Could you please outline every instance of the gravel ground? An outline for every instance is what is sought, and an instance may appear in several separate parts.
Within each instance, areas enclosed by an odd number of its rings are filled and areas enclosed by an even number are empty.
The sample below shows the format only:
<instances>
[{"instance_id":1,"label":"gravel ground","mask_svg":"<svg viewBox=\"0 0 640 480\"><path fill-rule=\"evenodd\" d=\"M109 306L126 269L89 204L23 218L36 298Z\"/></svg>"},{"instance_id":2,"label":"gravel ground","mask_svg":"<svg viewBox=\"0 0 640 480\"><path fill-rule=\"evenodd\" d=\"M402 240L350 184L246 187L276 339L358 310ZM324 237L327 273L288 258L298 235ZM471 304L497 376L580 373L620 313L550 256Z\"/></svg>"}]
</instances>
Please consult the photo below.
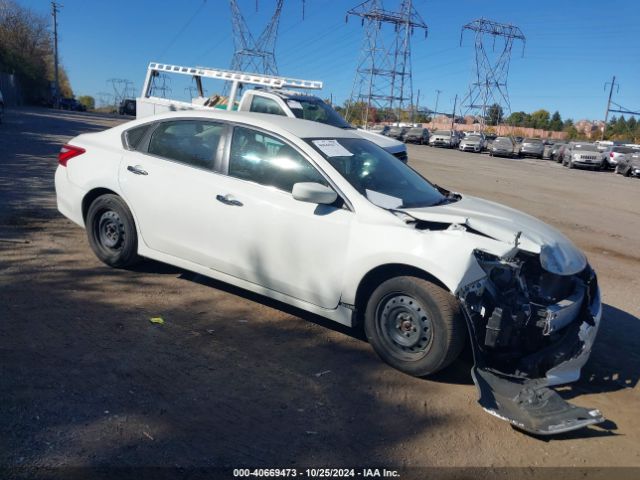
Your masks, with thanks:
<instances>
[{"instance_id":1,"label":"gravel ground","mask_svg":"<svg viewBox=\"0 0 640 480\"><path fill-rule=\"evenodd\" d=\"M0 130L0 467L7 478L41 467L150 466L186 467L237 466L288 467L384 466L394 468L447 466L470 467L636 467L640 467L639 388L640 282L640 182L609 173L569 170L549 161L501 159L421 146L410 146L410 164L436 183L458 191L491 199L528 212L559 228L586 252L599 275L605 306L601 334L580 382L561 389L563 396L576 404L600 409L609 420L605 425L542 440L516 431L478 408L468 360L461 359L432 379L413 379L381 363L360 335L297 310L169 266L148 261L133 270L113 270L101 264L90 251L84 232L56 212L53 182L57 150L65 140L80 133L104 129L123 120L106 116L29 109L8 111ZM164 325L149 323L153 316L164 317Z\"/></svg>"}]
</instances>

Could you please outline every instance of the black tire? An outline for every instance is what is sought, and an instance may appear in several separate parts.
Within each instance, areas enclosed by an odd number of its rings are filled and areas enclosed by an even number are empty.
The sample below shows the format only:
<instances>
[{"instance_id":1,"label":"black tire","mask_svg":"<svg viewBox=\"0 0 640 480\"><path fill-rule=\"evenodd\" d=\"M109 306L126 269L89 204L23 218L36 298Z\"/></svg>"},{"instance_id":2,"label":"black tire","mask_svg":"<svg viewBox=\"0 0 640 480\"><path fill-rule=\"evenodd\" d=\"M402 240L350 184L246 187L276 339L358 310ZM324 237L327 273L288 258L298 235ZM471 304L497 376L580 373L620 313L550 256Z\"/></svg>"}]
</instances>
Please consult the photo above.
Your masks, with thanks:
<instances>
[{"instance_id":1,"label":"black tire","mask_svg":"<svg viewBox=\"0 0 640 480\"><path fill-rule=\"evenodd\" d=\"M89 243L96 256L104 263L112 267L121 268L132 266L140 260L137 251L138 245L136 227L132 214L124 201L118 196L114 194L105 194L95 199L89 207L85 223Z\"/></svg>"},{"instance_id":2,"label":"black tire","mask_svg":"<svg viewBox=\"0 0 640 480\"><path fill-rule=\"evenodd\" d=\"M463 348L466 337L466 326L457 301L449 292L434 284L418 277L402 276L392 278L384 282L375 289L368 301L365 313L364 329L368 340L381 359L395 368L410 375L420 377L432 374L446 367L456 359Z\"/></svg>"},{"instance_id":3,"label":"black tire","mask_svg":"<svg viewBox=\"0 0 640 480\"><path fill-rule=\"evenodd\" d=\"M569 169L574 169L575 167L573 162L571 159L569 160L567 165Z\"/></svg>"}]
</instances>

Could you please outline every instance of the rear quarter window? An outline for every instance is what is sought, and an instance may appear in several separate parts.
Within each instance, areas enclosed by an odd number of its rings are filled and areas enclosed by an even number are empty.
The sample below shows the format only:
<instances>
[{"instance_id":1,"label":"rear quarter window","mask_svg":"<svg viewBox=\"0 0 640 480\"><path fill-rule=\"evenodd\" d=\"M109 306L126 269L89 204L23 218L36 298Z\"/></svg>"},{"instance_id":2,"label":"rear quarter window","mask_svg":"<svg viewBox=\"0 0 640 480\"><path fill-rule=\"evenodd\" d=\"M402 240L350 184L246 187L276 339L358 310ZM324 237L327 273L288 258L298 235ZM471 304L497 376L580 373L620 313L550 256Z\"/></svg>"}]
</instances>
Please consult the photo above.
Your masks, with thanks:
<instances>
[{"instance_id":1,"label":"rear quarter window","mask_svg":"<svg viewBox=\"0 0 640 480\"><path fill-rule=\"evenodd\" d=\"M138 150L142 141L150 126L150 124L146 124L141 126L135 127L124 132L123 141L124 147L130 150Z\"/></svg>"}]
</instances>

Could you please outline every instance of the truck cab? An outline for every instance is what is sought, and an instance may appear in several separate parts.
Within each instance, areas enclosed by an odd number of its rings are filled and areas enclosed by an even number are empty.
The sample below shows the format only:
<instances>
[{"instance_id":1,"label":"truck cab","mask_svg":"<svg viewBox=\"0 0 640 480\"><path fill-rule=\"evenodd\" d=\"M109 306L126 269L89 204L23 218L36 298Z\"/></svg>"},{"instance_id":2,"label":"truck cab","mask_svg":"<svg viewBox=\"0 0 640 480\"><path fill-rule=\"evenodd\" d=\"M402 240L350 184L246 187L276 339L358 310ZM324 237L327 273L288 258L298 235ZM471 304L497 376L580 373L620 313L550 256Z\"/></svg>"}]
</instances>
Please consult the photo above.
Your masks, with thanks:
<instances>
[{"instance_id":1,"label":"truck cab","mask_svg":"<svg viewBox=\"0 0 640 480\"><path fill-rule=\"evenodd\" d=\"M266 90L257 88L245 91L238 106L238 110L279 115L319 122L344 129L355 130L337 111L319 97L301 92L273 89ZM357 129L358 134L368 140L380 146L405 163L408 159L406 147L403 143L394 139L375 133L360 129Z\"/></svg>"},{"instance_id":2,"label":"truck cab","mask_svg":"<svg viewBox=\"0 0 640 480\"><path fill-rule=\"evenodd\" d=\"M406 163L408 159L407 150L403 142L372 132L353 127L331 106L318 97L307 93L302 90L322 89L322 82L318 81L304 80L198 67L188 67L153 63L149 65L141 96L137 100L137 118L168 111L195 109L200 110L213 108L271 114L303 119L323 123L343 129L356 130L360 136L376 144L400 160ZM185 75L192 77L195 82L198 95L189 102L154 96L154 80L160 75L170 74ZM207 79L223 80L230 83L229 95L225 97L218 95L206 96L202 81ZM243 90L240 100L236 102L236 96ZM251 85L255 88L245 88Z\"/></svg>"}]
</instances>

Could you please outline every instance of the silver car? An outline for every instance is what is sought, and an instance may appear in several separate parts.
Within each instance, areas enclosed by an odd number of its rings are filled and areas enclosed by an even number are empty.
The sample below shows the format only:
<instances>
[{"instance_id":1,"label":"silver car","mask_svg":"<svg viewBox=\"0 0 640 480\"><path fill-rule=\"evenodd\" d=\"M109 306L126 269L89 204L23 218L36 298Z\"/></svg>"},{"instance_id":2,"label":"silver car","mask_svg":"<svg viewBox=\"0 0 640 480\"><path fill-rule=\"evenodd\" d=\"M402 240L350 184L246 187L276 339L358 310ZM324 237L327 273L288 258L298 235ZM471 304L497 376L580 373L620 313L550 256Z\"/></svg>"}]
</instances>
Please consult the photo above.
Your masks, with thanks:
<instances>
[{"instance_id":1,"label":"silver car","mask_svg":"<svg viewBox=\"0 0 640 480\"><path fill-rule=\"evenodd\" d=\"M598 146L594 143L570 142L564 150L563 159L563 165L569 168L574 168L580 166L596 169L601 169L604 162L601 154L598 150Z\"/></svg>"},{"instance_id":2,"label":"silver car","mask_svg":"<svg viewBox=\"0 0 640 480\"><path fill-rule=\"evenodd\" d=\"M630 147L622 146L617 146L613 145L606 148L602 154L603 156L603 167L608 168L615 168L624 155L629 154L637 153L638 151Z\"/></svg>"},{"instance_id":3,"label":"silver car","mask_svg":"<svg viewBox=\"0 0 640 480\"><path fill-rule=\"evenodd\" d=\"M525 157L530 156L535 157L541 159L543 158L544 150L545 146L541 139L537 138L525 138L522 143L519 152L521 156Z\"/></svg>"},{"instance_id":4,"label":"silver car","mask_svg":"<svg viewBox=\"0 0 640 480\"><path fill-rule=\"evenodd\" d=\"M449 130L438 130L431 134L429 141L429 146L434 146L452 148L456 147L459 141L456 133Z\"/></svg>"},{"instance_id":5,"label":"silver car","mask_svg":"<svg viewBox=\"0 0 640 480\"><path fill-rule=\"evenodd\" d=\"M513 157L516 153L516 146L513 140L509 137L497 137L493 142L491 147L489 151L490 156Z\"/></svg>"},{"instance_id":6,"label":"silver car","mask_svg":"<svg viewBox=\"0 0 640 480\"><path fill-rule=\"evenodd\" d=\"M483 134L471 134L466 136L460 141L459 148L460 151L468 151L476 153L480 153L485 147L485 140Z\"/></svg>"}]
</instances>

